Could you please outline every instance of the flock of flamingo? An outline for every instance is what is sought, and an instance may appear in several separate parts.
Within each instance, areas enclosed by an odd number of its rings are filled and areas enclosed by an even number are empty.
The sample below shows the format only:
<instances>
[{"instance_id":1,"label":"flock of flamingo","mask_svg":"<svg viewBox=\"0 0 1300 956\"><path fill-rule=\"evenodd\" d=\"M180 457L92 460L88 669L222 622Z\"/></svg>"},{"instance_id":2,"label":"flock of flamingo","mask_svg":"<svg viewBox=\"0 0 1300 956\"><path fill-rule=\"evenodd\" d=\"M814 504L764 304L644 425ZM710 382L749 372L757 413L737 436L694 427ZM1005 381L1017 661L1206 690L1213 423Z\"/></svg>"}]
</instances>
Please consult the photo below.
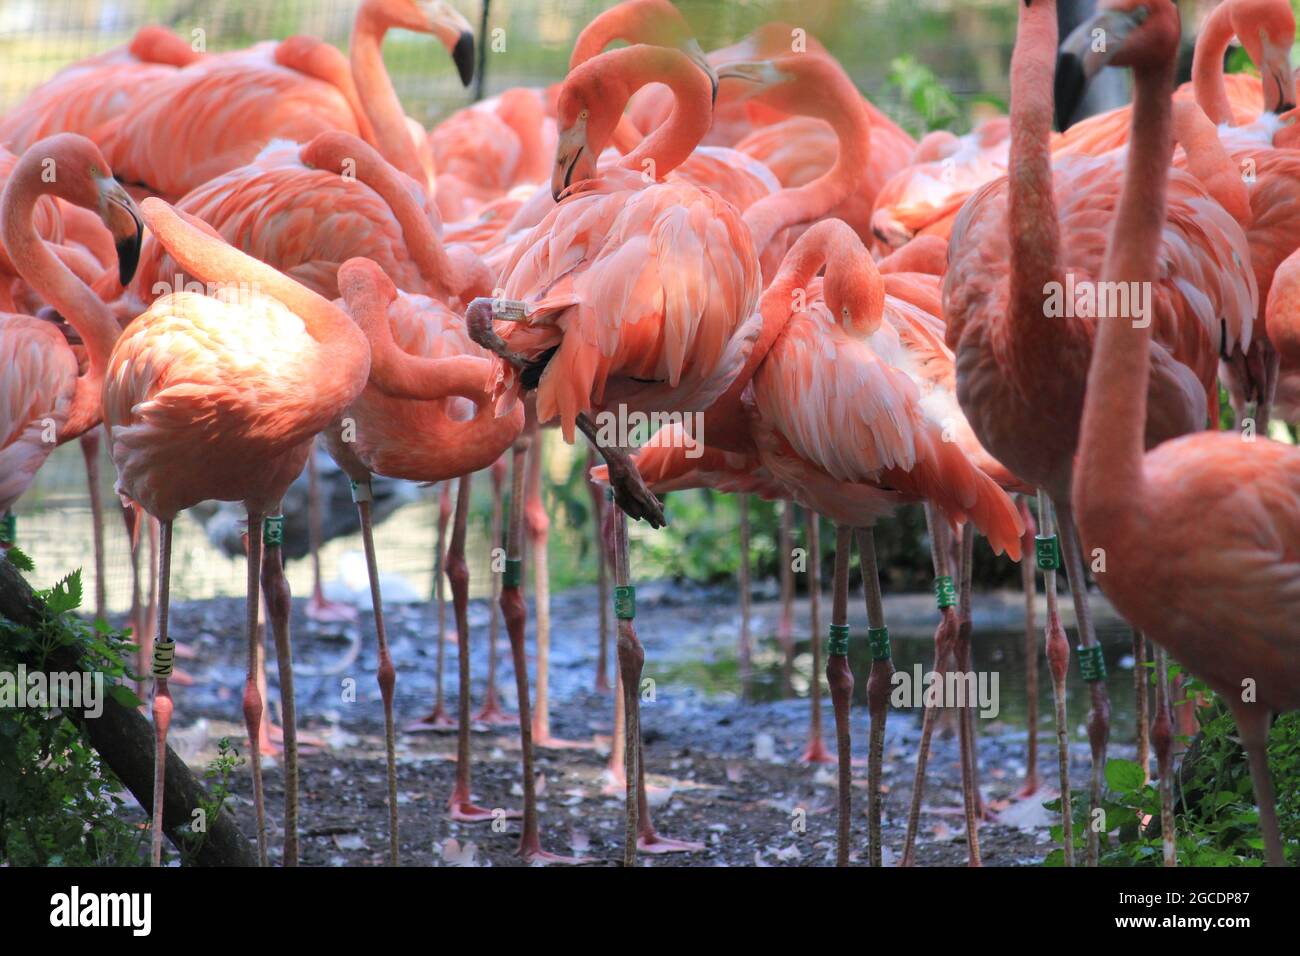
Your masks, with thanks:
<instances>
[{"instance_id":1,"label":"flock of flamingo","mask_svg":"<svg viewBox=\"0 0 1300 956\"><path fill-rule=\"evenodd\" d=\"M522 760L522 857L529 862L580 862L544 850L532 768L533 746L550 742L545 716L546 567L537 428L588 437L616 507L602 509L602 582L612 567L618 681L615 768L627 788L623 857L700 849L656 832L646 799L639 710L643 652L636 635L626 518L664 523L659 493L695 486L795 503L834 522L836 563L825 665L836 729L834 755L821 743L817 692L807 761L838 760L838 864L849 863L851 673L846 603L855 534L869 618L868 861L882 864L881 763L893 668L871 529L910 502L926 507L939 613L935 668L970 669L970 568L977 530L996 551L1043 570L1048 606L1045 646L1055 696L1066 862L1074 864L1065 682L1072 655L1090 686L1091 803L1101 801L1110 712L1084 570L1155 653L1157 700L1150 740L1158 761L1166 864L1175 862L1167 652L1224 697L1248 753L1268 862L1285 860L1264 745L1273 714L1300 707L1300 450L1267 437L1268 416L1300 413L1300 233L1300 153L1290 52L1296 28L1288 0L1224 0L1200 27L1191 84L1174 86L1181 27L1173 0L1102 0L1095 18L1061 40L1055 0L1018 0L1009 113L961 137L937 131L916 142L860 93L839 63L797 24L769 23L735 44L706 54L669 0L622 0L583 28L561 84L508 90L425 129L405 115L381 59L385 31L397 28L435 36L468 84L475 65L471 25L442 0L362 0L347 55L309 36L208 54L160 27L143 28L127 46L65 68L1 120L0 513L8 512L58 443L108 444L131 536L157 523L157 624L133 613L157 736L151 856L159 864L175 641L167 625L172 526L179 513L209 498L247 508L247 682L243 693L261 863L268 862L258 624L263 600L279 663L285 759L284 864L298 862L298 762L288 590L280 556L281 500L319 436L353 483L373 599L387 753L390 862L400 863L393 663L388 652L370 510L372 475L459 484L445 564L459 638L459 715L430 714L460 729L452 819L492 820L472 799L465 533L472 474L490 468L506 560L494 585L513 654ZM600 441L597 418L611 412L703 413L700 430L670 424L635 450ZM1090 80L1106 65L1131 72L1134 102L1060 132ZM522 565L525 534L536 548L539 715L530 713ZM970 863L980 862L973 710L959 731ZM936 708L926 709L902 863L911 863ZM1056 608L1056 571L1066 572L1080 633L1073 655ZM1098 289L1095 307L1052 312L1049 289ZM1220 381L1251 429L1217 431ZM1260 74L1224 74L1224 52L1236 36ZM1132 291L1126 311L1099 304L1114 289ZM507 457L515 506L501 512ZM1091 827L1085 862L1097 863L1098 835ZM1032 755L1024 792L1039 786Z\"/></svg>"}]
</instances>

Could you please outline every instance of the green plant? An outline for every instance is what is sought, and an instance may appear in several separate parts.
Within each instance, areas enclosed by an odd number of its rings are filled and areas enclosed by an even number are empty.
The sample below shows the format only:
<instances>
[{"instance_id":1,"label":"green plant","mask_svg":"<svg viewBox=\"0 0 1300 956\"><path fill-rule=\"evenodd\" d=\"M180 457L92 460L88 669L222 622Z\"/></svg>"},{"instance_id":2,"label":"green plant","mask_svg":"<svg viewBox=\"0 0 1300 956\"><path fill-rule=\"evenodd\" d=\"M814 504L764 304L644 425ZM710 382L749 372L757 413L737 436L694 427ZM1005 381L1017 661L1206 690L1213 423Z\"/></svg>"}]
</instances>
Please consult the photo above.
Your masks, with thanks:
<instances>
[{"instance_id":1,"label":"green plant","mask_svg":"<svg viewBox=\"0 0 1300 956\"><path fill-rule=\"evenodd\" d=\"M207 765L204 776L209 785L207 789L209 797L201 802L195 817L179 829L184 846L182 856L187 863L198 854L205 842L211 821L215 820L223 811L230 794L230 780L234 771L245 762L228 737L222 737L217 744L218 754Z\"/></svg>"},{"instance_id":2,"label":"green plant","mask_svg":"<svg viewBox=\"0 0 1300 956\"><path fill-rule=\"evenodd\" d=\"M56 708L0 707L0 861L17 866L141 865L144 832L126 820L120 783L70 722ZM30 673L45 670L53 652L72 648L85 671L102 676L104 690L125 706L139 706L138 698L120 682L130 676L126 660L134 648L125 635L101 622L90 624L73 614L82 598L81 572L75 571L48 590L36 592L51 612L42 626L30 629L0 618L0 673L16 675L21 665ZM11 549L7 559L20 570L31 572L32 562L19 549Z\"/></svg>"},{"instance_id":3,"label":"green plant","mask_svg":"<svg viewBox=\"0 0 1300 956\"><path fill-rule=\"evenodd\" d=\"M898 89L904 107L910 111L920 123L907 123L906 125L918 128L920 132L950 128L961 119L962 112L954 96L930 68L916 60L912 55L893 58L889 67L888 84Z\"/></svg>"}]
</instances>

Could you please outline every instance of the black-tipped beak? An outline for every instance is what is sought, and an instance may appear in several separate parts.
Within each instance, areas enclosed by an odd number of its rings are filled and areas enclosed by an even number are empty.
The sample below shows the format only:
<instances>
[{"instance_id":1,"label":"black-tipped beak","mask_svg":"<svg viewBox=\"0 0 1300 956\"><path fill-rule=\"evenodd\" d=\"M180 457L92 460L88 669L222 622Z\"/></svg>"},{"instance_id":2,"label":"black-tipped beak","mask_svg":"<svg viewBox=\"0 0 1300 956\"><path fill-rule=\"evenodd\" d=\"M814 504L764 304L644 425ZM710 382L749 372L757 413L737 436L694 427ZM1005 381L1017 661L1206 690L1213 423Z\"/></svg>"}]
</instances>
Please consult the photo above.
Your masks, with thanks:
<instances>
[{"instance_id":1,"label":"black-tipped beak","mask_svg":"<svg viewBox=\"0 0 1300 956\"><path fill-rule=\"evenodd\" d=\"M1081 102L1091 79L1119 53L1127 37L1147 19L1148 12L1145 7L1138 6L1132 10L1104 10L1078 26L1059 46L1054 88L1055 116L1058 128L1063 131L1067 129Z\"/></svg>"},{"instance_id":2,"label":"black-tipped beak","mask_svg":"<svg viewBox=\"0 0 1300 956\"><path fill-rule=\"evenodd\" d=\"M138 266L143 241L143 225L138 214L133 207L124 207L129 214L134 224L134 230L128 234L114 237L119 267L119 281L124 287L130 284Z\"/></svg>"},{"instance_id":3,"label":"black-tipped beak","mask_svg":"<svg viewBox=\"0 0 1300 956\"><path fill-rule=\"evenodd\" d=\"M121 185L111 178L106 177L99 184L101 198L100 217L113 238L119 265L119 278L123 286L128 285L134 277L139 261L143 236L143 226L139 211L130 196Z\"/></svg>"},{"instance_id":4,"label":"black-tipped beak","mask_svg":"<svg viewBox=\"0 0 1300 956\"><path fill-rule=\"evenodd\" d=\"M1295 109L1296 102L1294 81L1289 73L1271 74L1266 74L1265 85L1265 100L1273 99L1273 95L1268 88L1270 81L1277 89L1277 104L1270 110L1275 114L1280 115Z\"/></svg>"},{"instance_id":5,"label":"black-tipped beak","mask_svg":"<svg viewBox=\"0 0 1300 956\"><path fill-rule=\"evenodd\" d=\"M452 51L452 57L458 71L463 86L468 87L473 80L475 67L474 40L472 32L464 31L460 35Z\"/></svg>"}]
</instances>

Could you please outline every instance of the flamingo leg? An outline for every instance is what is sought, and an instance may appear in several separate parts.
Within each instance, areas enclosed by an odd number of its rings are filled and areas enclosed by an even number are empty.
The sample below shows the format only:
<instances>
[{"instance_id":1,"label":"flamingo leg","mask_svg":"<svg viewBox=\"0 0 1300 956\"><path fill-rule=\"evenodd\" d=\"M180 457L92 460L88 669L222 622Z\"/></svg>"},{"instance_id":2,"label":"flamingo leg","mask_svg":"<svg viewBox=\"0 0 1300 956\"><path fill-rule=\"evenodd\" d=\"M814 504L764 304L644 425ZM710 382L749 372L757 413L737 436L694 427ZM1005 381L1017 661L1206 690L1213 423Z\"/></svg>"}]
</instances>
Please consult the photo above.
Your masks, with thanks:
<instances>
[{"instance_id":1,"label":"flamingo leg","mask_svg":"<svg viewBox=\"0 0 1300 956\"><path fill-rule=\"evenodd\" d=\"M323 529L322 498L319 473L314 445L307 458L308 492L308 527L309 547L312 569L312 593L305 609L308 619L324 622L355 621L358 616L356 609L348 605L326 599L323 591L320 552L324 537Z\"/></svg>"},{"instance_id":2,"label":"flamingo leg","mask_svg":"<svg viewBox=\"0 0 1300 956\"><path fill-rule=\"evenodd\" d=\"M1150 679L1145 663L1147 655L1145 637L1141 631L1134 629L1132 637L1132 644L1134 663L1135 718L1136 728L1137 762L1142 769L1144 785L1150 781L1150 736L1148 698L1148 686Z\"/></svg>"},{"instance_id":3,"label":"flamingo leg","mask_svg":"<svg viewBox=\"0 0 1300 956\"><path fill-rule=\"evenodd\" d=\"M873 531L869 528L858 528L857 533L861 572L863 577L868 623L868 637L872 654L872 664L868 679L867 692L869 719L868 790L869 850L871 866L883 866L881 782L885 733L894 671L887 627L885 621Z\"/></svg>"},{"instance_id":4,"label":"flamingo leg","mask_svg":"<svg viewBox=\"0 0 1300 956\"><path fill-rule=\"evenodd\" d=\"M782 676L782 692L787 698L793 694L792 678L795 647L793 634L794 598L795 587L794 574L791 559L795 505L791 500L782 501L780 524L779 564L782 607L778 625L777 636L783 651Z\"/></svg>"},{"instance_id":5,"label":"flamingo leg","mask_svg":"<svg viewBox=\"0 0 1300 956\"><path fill-rule=\"evenodd\" d=\"M848 660L847 594L852 538L852 530L848 525L837 525L831 625L827 652L826 675L831 694L836 732L838 767L838 808L836 866L848 867L851 824L851 792L852 784L851 761L850 710L854 680Z\"/></svg>"},{"instance_id":6,"label":"flamingo leg","mask_svg":"<svg viewBox=\"0 0 1300 956\"><path fill-rule=\"evenodd\" d=\"M264 519L264 547L261 576L271 630L276 650L280 700L280 713L283 730L284 762L284 822L283 867L297 867L299 844L298 823L299 763L290 624L291 594L282 561L283 515L277 514Z\"/></svg>"},{"instance_id":7,"label":"flamingo leg","mask_svg":"<svg viewBox=\"0 0 1300 956\"><path fill-rule=\"evenodd\" d=\"M152 713L155 731L155 750L151 831L151 863L155 868L161 865L167 736L173 709L173 702L168 686L167 676L175 648L168 634L169 589L172 525L170 520L161 523L161 559L159 563L159 614L157 630L157 647L154 654L156 683L152 705Z\"/></svg>"},{"instance_id":8,"label":"flamingo leg","mask_svg":"<svg viewBox=\"0 0 1300 956\"><path fill-rule=\"evenodd\" d=\"M1051 502L1041 490L1038 494L1039 527L1040 531L1038 545L1048 545L1047 550L1055 556L1044 564L1042 553L1038 554L1038 565L1043 569L1044 585L1047 603L1047 619L1045 631L1046 654L1053 682L1053 690L1058 746L1059 779L1063 833L1064 867L1074 867L1073 813L1071 803L1066 679L1069 665L1069 647L1059 615L1056 587L1056 570L1059 563L1059 549L1054 546L1054 525Z\"/></svg>"},{"instance_id":9,"label":"flamingo leg","mask_svg":"<svg viewBox=\"0 0 1300 956\"><path fill-rule=\"evenodd\" d=\"M1164 865L1168 867L1176 866L1176 835L1173 804L1173 727L1170 706L1167 655L1162 647L1155 646L1154 651L1156 667L1156 709L1155 724L1152 737L1157 756L1161 802L1161 828Z\"/></svg>"},{"instance_id":10,"label":"flamingo leg","mask_svg":"<svg viewBox=\"0 0 1300 956\"><path fill-rule=\"evenodd\" d=\"M1095 820L1102 801L1105 767L1110 725L1109 693L1105 681L1105 664L1092 622L1081 545L1070 508L1057 505L1056 510L1060 527L1067 577L1072 594L1081 642L1080 658L1082 674L1089 685L1091 704L1087 725L1092 761L1089 818ZM1088 826L1086 863L1090 868L1099 865L1100 834L1094 826Z\"/></svg>"},{"instance_id":11,"label":"flamingo leg","mask_svg":"<svg viewBox=\"0 0 1300 956\"><path fill-rule=\"evenodd\" d=\"M953 655L959 672L970 677L965 684L967 691L965 698L958 706L963 798L967 827L968 865L974 867L981 866L978 829L983 812L979 791L974 715L974 704L971 698L975 685L971 661L971 580L974 540L974 524L968 520L962 528L960 556L960 576L958 625Z\"/></svg>"},{"instance_id":12,"label":"flamingo leg","mask_svg":"<svg viewBox=\"0 0 1300 956\"><path fill-rule=\"evenodd\" d=\"M510 642L517 689L524 801L522 830L517 855L530 863L587 863L586 858L569 858L542 850L536 800L536 790L525 642L527 611L523 595L521 544L523 533L523 515L525 459L530 440L526 434L515 442L512 451L512 471L511 504L507 529L506 566L500 596L500 603Z\"/></svg>"},{"instance_id":13,"label":"flamingo leg","mask_svg":"<svg viewBox=\"0 0 1300 956\"><path fill-rule=\"evenodd\" d=\"M1251 775L1259 810L1260 827L1264 838L1267 863L1270 867L1281 867L1286 865L1281 833L1277 817L1274 791L1266 751L1268 734L1271 724L1271 714L1261 705L1256 703L1232 702L1230 706L1248 757Z\"/></svg>"},{"instance_id":14,"label":"flamingo leg","mask_svg":"<svg viewBox=\"0 0 1300 956\"><path fill-rule=\"evenodd\" d=\"M471 699L468 621L468 600L469 574L465 554L465 546L472 475L466 474L459 478L451 539L445 562L445 569L451 592L457 630L458 670L457 766L454 785L448 806L451 819L468 823L487 822L493 820L493 811L472 804L471 779L472 767L470 706Z\"/></svg>"},{"instance_id":15,"label":"flamingo leg","mask_svg":"<svg viewBox=\"0 0 1300 956\"><path fill-rule=\"evenodd\" d=\"M262 554L262 514L248 510L246 624L247 652L247 673L243 699L243 711L250 745L250 768L252 773L257 834L259 866L268 866L266 825L261 760L260 738L263 713L263 698L258 688L259 658L259 634L258 621L260 597L260 573Z\"/></svg>"},{"instance_id":16,"label":"flamingo leg","mask_svg":"<svg viewBox=\"0 0 1300 956\"><path fill-rule=\"evenodd\" d=\"M389 823L389 865L396 866L400 864L396 764L395 756L396 740L393 708L396 674L388 647L372 525L371 506L373 495L369 480L353 483L353 497L358 509L368 574L378 645L378 660L377 677L384 708L385 736Z\"/></svg>"},{"instance_id":17,"label":"flamingo leg","mask_svg":"<svg viewBox=\"0 0 1300 956\"><path fill-rule=\"evenodd\" d=\"M742 699L749 700L752 694L752 650L750 628L750 577L751 573L749 495L742 493L737 495L739 514L740 560L738 573L740 597L740 619L738 639L738 657Z\"/></svg>"},{"instance_id":18,"label":"flamingo leg","mask_svg":"<svg viewBox=\"0 0 1300 956\"><path fill-rule=\"evenodd\" d=\"M1038 650L1035 620L1036 575L1033 560L1036 527L1025 497L1018 498L1018 506L1025 529L1022 539L1022 555L1020 566L1025 602L1024 650L1025 658L1027 743L1026 750L1026 766L1024 783L1019 793L1020 797L1028 797L1037 792L1039 785L1037 767L1038 745Z\"/></svg>"},{"instance_id":19,"label":"flamingo leg","mask_svg":"<svg viewBox=\"0 0 1300 956\"><path fill-rule=\"evenodd\" d=\"M483 706L474 719L478 722L491 725L512 724L517 718L505 713L501 707L496 682L496 676L501 617L499 604L501 585L500 574L492 574L489 607L489 627L486 690ZM489 549L495 562L497 548L502 548L504 466L499 467L495 463L489 470L492 483L492 501Z\"/></svg>"},{"instance_id":20,"label":"flamingo leg","mask_svg":"<svg viewBox=\"0 0 1300 956\"><path fill-rule=\"evenodd\" d=\"M614 699L614 716L609 759L606 772L607 784L606 792L612 795L626 788L626 749L619 744L625 736L626 714L623 687L620 668L615 668ZM615 528L616 520L615 509L606 501L602 511L600 531L600 546L603 552L605 566L612 568L615 564L616 537Z\"/></svg>"},{"instance_id":21,"label":"flamingo leg","mask_svg":"<svg viewBox=\"0 0 1300 956\"><path fill-rule=\"evenodd\" d=\"M603 489L589 477L591 470L595 465L595 451L589 448L587 458L587 486L592 502L592 515L596 538L596 554L598 573L599 640L595 682L595 690L599 693L609 693L611 689L608 676L608 657L610 609L609 600L608 560L602 533L606 509Z\"/></svg>"},{"instance_id":22,"label":"flamingo leg","mask_svg":"<svg viewBox=\"0 0 1300 956\"><path fill-rule=\"evenodd\" d=\"M146 683L149 679L151 642L147 638L147 626L145 622L140 583L140 551L138 537L133 533L132 522L132 511L123 507L122 514L127 527L130 552L131 578L131 602L127 618L137 650L137 696L144 700ZM150 591L156 593L157 584L156 580Z\"/></svg>"},{"instance_id":23,"label":"flamingo leg","mask_svg":"<svg viewBox=\"0 0 1300 956\"><path fill-rule=\"evenodd\" d=\"M833 759L823 744L821 709L821 682L820 585L820 517L810 509L806 511L808 585L810 609L812 666L809 691L810 705L809 743L799 760L806 763L830 763Z\"/></svg>"},{"instance_id":24,"label":"flamingo leg","mask_svg":"<svg viewBox=\"0 0 1300 956\"><path fill-rule=\"evenodd\" d=\"M104 544L103 507L99 476L99 461L100 435L98 430L92 429L81 436L79 443L84 459L92 521L92 531L95 573L95 618L102 620L106 619L107 607Z\"/></svg>"},{"instance_id":25,"label":"flamingo leg","mask_svg":"<svg viewBox=\"0 0 1300 956\"><path fill-rule=\"evenodd\" d=\"M443 581L445 570L446 544L446 528L451 515L450 482L443 482L440 487L434 563L434 582L432 588L436 611L436 655L435 672L436 690L434 707L431 712L408 726L407 730L449 730L456 726L445 707L443 674L444 675L446 635L446 611Z\"/></svg>"}]
</instances>

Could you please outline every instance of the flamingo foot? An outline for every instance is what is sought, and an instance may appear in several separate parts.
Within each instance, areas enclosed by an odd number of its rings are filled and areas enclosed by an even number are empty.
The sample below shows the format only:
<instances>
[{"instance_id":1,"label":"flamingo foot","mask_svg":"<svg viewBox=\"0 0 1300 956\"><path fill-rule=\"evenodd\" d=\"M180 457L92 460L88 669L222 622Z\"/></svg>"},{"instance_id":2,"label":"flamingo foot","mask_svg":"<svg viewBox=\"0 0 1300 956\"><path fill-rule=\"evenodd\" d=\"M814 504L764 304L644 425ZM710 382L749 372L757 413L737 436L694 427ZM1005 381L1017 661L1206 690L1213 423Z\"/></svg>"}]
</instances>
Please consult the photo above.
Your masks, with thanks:
<instances>
[{"instance_id":1,"label":"flamingo foot","mask_svg":"<svg viewBox=\"0 0 1300 956\"><path fill-rule=\"evenodd\" d=\"M193 686L196 682L196 678L192 675L178 667L173 667L173 671L171 675L168 679L169 683L184 687Z\"/></svg>"},{"instance_id":2,"label":"flamingo foot","mask_svg":"<svg viewBox=\"0 0 1300 956\"><path fill-rule=\"evenodd\" d=\"M358 612L356 608L347 604L328 600L323 595L315 594L309 599L306 608L306 614L309 620L319 623L350 623L358 620Z\"/></svg>"},{"instance_id":3,"label":"flamingo foot","mask_svg":"<svg viewBox=\"0 0 1300 956\"><path fill-rule=\"evenodd\" d=\"M263 725L264 729L260 745L264 754L270 753L279 754L283 741L283 728L266 720ZM299 730L297 736L297 748L300 755L320 753L328 749L328 743L324 738ZM272 748L269 752L266 747Z\"/></svg>"},{"instance_id":4,"label":"flamingo foot","mask_svg":"<svg viewBox=\"0 0 1300 956\"><path fill-rule=\"evenodd\" d=\"M536 836L529 840L524 840L516 854L528 864L532 866L561 865L584 865L596 862L595 858L580 856L567 856L543 850L540 845L540 837Z\"/></svg>"},{"instance_id":5,"label":"flamingo foot","mask_svg":"<svg viewBox=\"0 0 1300 956\"><path fill-rule=\"evenodd\" d=\"M474 723L483 724L491 726L518 726L518 715L505 712L496 701L489 701L473 718Z\"/></svg>"},{"instance_id":6,"label":"flamingo foot","mask_svg":"<svg viewBox=\"0 0 1300 956\"><path fill-rule=\"evenodd\" d=\"M407 723L403 728L404 732L412 733L427 732L452 732L458 728L458 722L443 707L438 707L425 716L414 721Z\"/></svg>"},{"instance_id":7,"label":"flamingo foot","mask_svg":"<svg viewBox=\"0 0 1300 956\"><path fill-rule=\"evenodd\" d=\"M828 752L821 739L812 739L799 759L801 763L828 764L836 762L836 757Z\"/></svg>"},{"instance_id":8,"label":"flamingo foot","mask_svg":"<svg viewBox=\"0 0 1300 956\"><path fill-rule=\"evenodd\" d=\"M690 853L705 850L704 844L674 839L660 835L651 828L648 833L643 830L637 841L638 852L655 855L675 853Z\"/></svg>"},{"instance_id":9,"label":"flamingo foot","mask_svg":"<svg viewBox=\"0 0 1300 956\"><path fill-rule=\"evenodd\" d=\"M1035 794L1039 790L1041 783L1035 774L1027 778L1016 796L1020 798L1027 798Z\"/></svg>"},{"instance_id":10,"label":"flamingo foot","mask_svg":"<svg viewBox=\"0 0 1300 956\"><path fill-rule=\"evenodd\" d=\"M541 737L534 737L533 742L534 748L581 750L595 750L595 741L578 741L553 737L549 735Z\"/></svg>"},{"instance_id":11,"label":"flamingo foot","mask_svg":"<svg viewBox=\"0 0 1300 956\"><path fill-rule=\"evenodd\" d=\"M498 811L479 807L467 799L458 800L454 798L449 805L448 812L449 819L463 823L488 823L499 817L507 819L522 819L522 811L511 809Z\"/></svg>"}]
</instances>

